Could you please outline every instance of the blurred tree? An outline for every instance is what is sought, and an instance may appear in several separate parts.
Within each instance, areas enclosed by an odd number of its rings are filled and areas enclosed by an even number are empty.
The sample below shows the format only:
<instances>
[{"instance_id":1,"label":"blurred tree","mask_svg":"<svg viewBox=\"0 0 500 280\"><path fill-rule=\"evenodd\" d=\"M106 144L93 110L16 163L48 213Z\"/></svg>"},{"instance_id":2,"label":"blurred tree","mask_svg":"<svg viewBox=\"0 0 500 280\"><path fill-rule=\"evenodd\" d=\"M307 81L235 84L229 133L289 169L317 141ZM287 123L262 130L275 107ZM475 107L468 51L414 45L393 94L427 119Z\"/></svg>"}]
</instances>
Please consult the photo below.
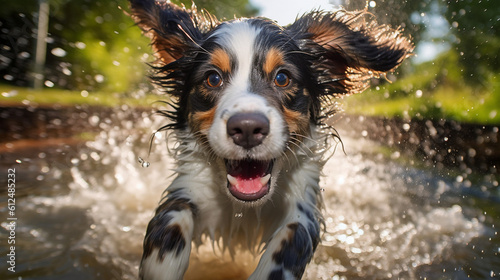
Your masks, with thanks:
<instances>
[{"instance_id":1,"label":"blurred tree","mask_svg":"<svg viewBox=\"0 0 500 280\"><path fill-rule=\"evenodd\" d=\"M49 31L46 66L44 70L48 86L57 86L70 89L87 90L99 89L117 92L127 92L144 79L145 65L144 61L152 61L147 56L149 50L148 41L125 13L128 9L128 0L97 1L89 0L49 0L50 10ZM31 79L30 75L33 65L36 35L36 15L38 8L38 0L23 0L19 1L5 1L0 12L0 78L7 82L22 86L28 86ZM197 2L200 8L206 9L220 18L231 18L235 16L253 16L258 11L250 5L248 0L201 0ZM183 0L188 8L192 2Z\"/></svg>"},{"instance_id":2,"label":"blurred tree","mask_svg":"<svg viewBox=\"0 0 500 280\"><path fill-rule=\"evenodd\" d=\"M473 0L453 0L442 3L446 8L446 17L450 23L452 33L456 36L452 42L454 49L459 53L461 58L459 61L464 70L464 75L466 79L473 83L478 83L484 86L489 80L491 75L497 75L500 71L500 4L498 0L485 0L481 1Z\"/></svg>"},{"instance_id":3,"label":"blurred tree","mask_svg":"<svg viewBox=\"0 0 500 280\"><path fill-rule=\"evenodd\" d=\"M440 47L441 52L449 47L459 55L459 66L462 70L463 77L468 83L485 86L492 81L492 76L496 76L500 70L500 60L499 56L500 50L500 6L497 0L424 0L418 1L402 0L376 0L372 1L354 0L343 0L348 10L355 9L362 9L368 6L368 10L376 16L378 22L388 24L394 27L400 26L405 29L405 34L411 35L416 46L423 41L435 43L434 47ZM455 67L458 65L450 65L447 67Z\"/></svg>"},{"instance_id":4,"label":"blurred tree","mask_svg":"<svg viewBox=\"0 0 500 280\"><path fill-rule=\"evenodd\" d=\"M199 9L203 9L208 11L220 19L232 19L235 17L250 17L254 16L258 13L258 9L251 5L248 0L219 0L215 1L211 0L175 0L171 2L179 4L184 4L187 8L191 7L193 1Z\"/></svg>"},{"instance_id":5,"label":"blurred tree","mask_svg":"<svg viewBox=\"0 0 500 280\"><path fill-rule=\"evenodd\" d=\"M141 60L147 49L147 43L135 29L133 23L120 7L127 7L126 1L60 0L58 6L54 8L50 26L55 38L52 51L49 55L60 56L56 64L48 65L49 68L58 70L52 79L57 80L59 85L64 86L66 81L70 81L69 87L80 89L103 89L109 91L126 92L132 87L142 81L145 67Z\"/></svg>"},{"instance_id":6,"label":"blurred tree","mask_svg":"<svg viewBox=\"0 0 500 280\"><path fill-rule=\"evenodd\" d=\"M2 4L2 9L0 9L0 79L19 85L27 86L30 79L28 75L31 68L34 57L34 35L33 31L35 27L32 14L37 10L37 0L28 0L24 1L9 1Z\"/></svg>"}]
</instances>

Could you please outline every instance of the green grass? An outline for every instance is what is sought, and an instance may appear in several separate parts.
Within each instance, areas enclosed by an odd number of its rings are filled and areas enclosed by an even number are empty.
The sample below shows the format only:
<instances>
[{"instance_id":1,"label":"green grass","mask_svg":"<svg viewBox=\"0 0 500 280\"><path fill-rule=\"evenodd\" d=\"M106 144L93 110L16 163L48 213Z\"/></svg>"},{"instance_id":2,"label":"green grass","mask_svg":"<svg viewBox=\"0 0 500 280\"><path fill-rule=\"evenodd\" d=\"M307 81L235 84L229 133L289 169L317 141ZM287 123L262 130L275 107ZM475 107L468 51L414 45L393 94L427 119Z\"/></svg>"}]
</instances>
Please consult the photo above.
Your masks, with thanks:
<instances>
[{"instance_id":1,"label":"green grass","mask_svg":"<svg viewBox=\"0 0 500 280\"><path fill-rule=\"evenodd\" d=\"M117 93L77 91L72 91L59 89L45 88L39 91L28 88L24 88L5 85L0 85L0 106L25 106L29 105L44 106L51 106L56 105L66 106L85 105L112 107L125 104L135 107L150 107L152 103L158 101L161 97L153 94L149 94L143 97L138 98Z\"/></svg>"},{"instance_id":2,"label":"green grass","mask_svg":"<svg viewBox=\"0 0 500 280\"><path fill-rule=\"evenodd\" d=\"M500 75L492 72L484 85L473 85L466 83L461 71L457 66L457 54L449 52L431 62L411 66L411 74L400 78L394 83L385 82L368 90L363 93L347 97L340 102L347 113L375 116L427 119L449 119L467 123L500 125ZM66 106L83 105L83 104L112 107L125 104L135 107L143 107L150 108L153 103L166 97L149 94L139 97L129 94L122 94L103 92L84 92L47 88L39 91L0 84L0 106L24 105L51 106L55 104Z\"/></svg>"},{"instance_id":3,"label":"green grass","mask_svg":"<svg viewBox=\"0 0 500 280\"><path fill-rule=\"evenodd\" d=\"M463 89L456 89L444 87L435 90L432 95L417 97L416 94L394 98L382 98L378 100L371 98L365 98L366 95L370 95L381 94L373 90L354 96L351 96L344 99L344 108L347 113L389 117L440 119L452 119L462 122L484 124L500 124L500 103L489 94L481 94L471 95L467 88Z\"/></svg>"},{"instance_id":4,"label":"green grass","mask_svg":"<svg viewBox=\"0 0 500 280\"><path fill-rule=\"evenodd\" d=\"M348 113L375 116L427 119L450 119L468 123L500 125L500 78L495 74L491 74L486 85L468 85L461 76L460 71L456 66L455 56L448 54L433 62L417 65L410 75L400 78L394 83L386 83L371 88L363 93L344 98L342 102L344 110Z\"/></svg>"}]
</instances>

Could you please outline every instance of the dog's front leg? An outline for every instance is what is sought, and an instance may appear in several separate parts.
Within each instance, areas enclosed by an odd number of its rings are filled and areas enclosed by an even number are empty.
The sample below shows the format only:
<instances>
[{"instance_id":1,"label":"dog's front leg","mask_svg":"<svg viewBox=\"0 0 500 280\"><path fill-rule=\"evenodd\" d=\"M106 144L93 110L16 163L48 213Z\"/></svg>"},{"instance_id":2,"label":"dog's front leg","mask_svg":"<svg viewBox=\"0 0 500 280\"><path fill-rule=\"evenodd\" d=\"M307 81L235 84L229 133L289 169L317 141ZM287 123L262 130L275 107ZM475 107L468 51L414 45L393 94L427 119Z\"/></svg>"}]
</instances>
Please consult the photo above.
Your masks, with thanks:
<instances>
[{"instance_id":1,"label":"dog's front leg","mask_svg":"<svg viewBox=\"0 0 500 280\"><path fill-rule=\"evenodd\" d=\"M194 223L194 217L196 214L196 206L187 199L178 197L174 195L169 195L166 201L161 204L157 209L155 215L148 225L144 243L144 248L140 271L140 278L144 280L177 280L182 279L185 272L188 267Z\"/></svg>"},{"instance_id":2,"label":"dog's front leg","mask_svg":"<svg viewBox=\"0 0 500 280\"><path fill-rule=\"evenodd\" d=\"M320 238L320 226L312 211L305 210L305 207L299 206L299 211L303 216L296 221L287 223L285 226L281 227L268 244L265 252L261 258L256 269L249 279L252 280L260 280L264 279L271 280L278 280L301 279L305 269L312 257Z\"/></svg>"}]
</instances>

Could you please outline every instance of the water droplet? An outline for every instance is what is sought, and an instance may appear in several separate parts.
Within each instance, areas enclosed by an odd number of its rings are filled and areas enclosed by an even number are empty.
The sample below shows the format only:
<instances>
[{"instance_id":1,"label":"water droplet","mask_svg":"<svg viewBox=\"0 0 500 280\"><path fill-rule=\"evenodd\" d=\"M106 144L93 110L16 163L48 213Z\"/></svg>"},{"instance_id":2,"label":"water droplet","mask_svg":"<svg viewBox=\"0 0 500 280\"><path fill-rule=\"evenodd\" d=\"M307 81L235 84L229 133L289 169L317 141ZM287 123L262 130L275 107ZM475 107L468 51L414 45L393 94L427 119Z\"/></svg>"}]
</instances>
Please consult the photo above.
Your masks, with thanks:
<instances>
[{"instance_id":1,"label":"water droplet","mask_svg":"<svg viewBox=\"0 0 500 280\"><path fill-rule=\"evenodd\" d=\"M99 116L94 116L96 115L89 117L89 123L93 126L97 126L99 124L100 120Z\"/></svg>"},{"instance_id":2,"label":"water droplet","mask_svg":"<svg viewBox=\"0 0 500 280\"><path fill-rule=\"evenodd\" d=\"M241 212L237 213L235 213L234 217L237 218L242 218L243 217L243 213Z\"/></svg>"},{"instance_id":3,"label":"water droplet","mask_svg":"<svg viewBox=\"0 0 500 280\"><path fill-rule=\"evenodd\" d=\"M124 226L123 228L122 226L122 231L127 232L128 232L132 229L128 226Z\"/></svg>"},{"instance_id":4,"label":"water droplet","mask_svg":"<svg viewBox=\"0 0 500 280\"><path fill-rule=\"evenodd\" d=\"M417 98L421 98L423 94L422 90L417 90L416 92L416 96Z\"/></svg>"},{"instance_id":5,"label":"water droplet","mask_svg":"<svg viewBox=\"0 0 500 280\"><path fill-rule=\"evenodd\" d=\"M23 162L19 159L17 159L16 162L17 163L19 164Z\"/></svg>"},{"instance_id":6,"label":"water droplet","mask_svg":"<svg viewBox=\"0 0 500 280\"><path fill-rule=\"evenodd\" d=\"M45 86L50 88L54 87L55 84L51 81L50 80L46 80L44 83Z\"/></svg>"},{"instance_id":7,"label":"water droplet","mask_svg":"<svg viewBox=\"0 0 500 280\"><path fill-rule=\"evenodd\" d=\"M105 82L104 81L105 79L103 75L99 74L96 74L94 77L95 81L99 83Z\"/></svg>"},{"instance_id":8,"label":"water droplet","mask_svg":"<svg viewBox=\"0 0 500 280\"><path fill-rule=\"evenodd\" d=\"M150 166L150 163L144 160L143 158L139 157L138 156L138 161L144 169L145 168L146 168Z\"/></svg>"},{"instance_id":9,"label":"water droplet","mask_svg":"<svg viewBox=\"0 0 500 280\"><path fill-rule=\"evenodd\" d=\"M78 49L84 49L86 48L86 44L82 42L76 42L75 45Z\"/></svg>"},{"instance_id":10,"label":"water droplet","mask_svg":"<svg viewBox=\"0 0 500 280\"><path fill-rule=\"evenodd\" d=\"M363 252L362 251L360 248L351 248L351 252L355 254L359 254Z\"/></svg>"},{"instance_id":11,"label":"water droplet","mask_svg":"<svg viewBox=\"0 0 500 280\"><path fill-rule=\"evenodd\" d=\"M14 80L14 76L7 74L5 76L4 74L4 79L10 81ZM2 95L6 93L5 92L3 93L2 94Z\"/></svg>"},{"instance_id":12,"label":"water droplet","mask_svg":"<svg viewBox=\"0 0 500 280\"><path fill-rule=\"evenodd\" d=\"M65 57L67 53L64 49L58 47L53 49L52 48L51 52L54 56L61 57Z\"/></svg>"}]
</instances>

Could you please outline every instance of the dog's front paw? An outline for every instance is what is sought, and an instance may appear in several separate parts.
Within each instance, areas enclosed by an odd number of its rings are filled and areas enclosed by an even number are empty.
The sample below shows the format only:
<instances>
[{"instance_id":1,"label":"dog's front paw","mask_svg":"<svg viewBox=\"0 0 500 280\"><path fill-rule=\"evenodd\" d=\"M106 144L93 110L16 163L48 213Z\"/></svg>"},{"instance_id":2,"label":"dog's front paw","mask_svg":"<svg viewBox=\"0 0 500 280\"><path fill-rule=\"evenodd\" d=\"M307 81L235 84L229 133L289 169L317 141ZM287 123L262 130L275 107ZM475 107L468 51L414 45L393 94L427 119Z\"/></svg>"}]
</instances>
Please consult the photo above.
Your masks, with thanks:
<instances>
[{"instance_id":1,"label":"dog's front paw","mask_svg":"<svg viewBox=\"0 0 500 280\"><path fill-rule=\"evenodd\" d=\"M171 197L158 207L155 215L149 224L144 242L144 248L140 271L140 278L144 280L176 280L182 278L188 266L189 258L191 250L191 242L194 223L193 218L196 208L187 200L179 198Z\"/></svg>"}]
</instances>

